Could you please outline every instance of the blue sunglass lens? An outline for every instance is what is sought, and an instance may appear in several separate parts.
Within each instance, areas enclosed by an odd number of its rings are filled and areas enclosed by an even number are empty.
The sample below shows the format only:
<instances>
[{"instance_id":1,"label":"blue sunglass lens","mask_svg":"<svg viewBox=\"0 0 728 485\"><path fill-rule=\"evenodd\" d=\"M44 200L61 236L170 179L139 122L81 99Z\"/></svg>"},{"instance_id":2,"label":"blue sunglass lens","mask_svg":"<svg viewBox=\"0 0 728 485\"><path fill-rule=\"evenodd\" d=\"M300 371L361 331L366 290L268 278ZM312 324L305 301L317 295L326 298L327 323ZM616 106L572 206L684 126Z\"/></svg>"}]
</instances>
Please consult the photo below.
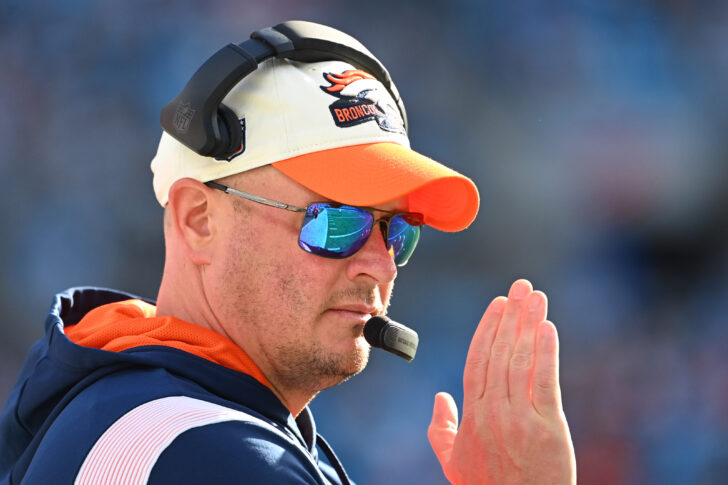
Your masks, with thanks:
<instances>
[{"instance_id":1,"label":"blue sunglass lens","mask_svg":"<svg viewBox=\"0 0 728 485\"><path fill-rule=\"evenodd\" d=\"M408 216L396 215L391 220L389 224L388 239L388 247L391 247L393 251L395 264L398 266L404 266L408 261L414 251L419 239L421 230L420 226L422 222L419 220L412 220L408 222Z\"/></svg>"},{"instance_id":2,"label":"blue sunglass lens","mask_svg":"<svg viewBox=\"0 0 728 485\"><path fill-rule=\"evenodd\" d=\"M345 206L338 206L327 203L314 203L309 206L305 215L299 239L299 245L306 251L317 255L334 258L345 258L355 253L365 244L371 232L373 224L373 214L355 207Z\"/></svg>"},{"instance_id":3,"label":"blue sunglass lens","mask_svg":"<svg viewBox=\"0 0 728 485\"><path fill-rule=\"evenodd\" d=\"M372 213L361 208L325 203L313 203L307 208L299 238L299 245L307 252L321 256L332 258L347 258L362 248L368 239L373 228L374 218ZM406 264L414 251L420 236L422 217L418 214L401 214L393 217L389 223L387 246L393 253L395 264L402 266Z\"/></svg>"}]
</instances>

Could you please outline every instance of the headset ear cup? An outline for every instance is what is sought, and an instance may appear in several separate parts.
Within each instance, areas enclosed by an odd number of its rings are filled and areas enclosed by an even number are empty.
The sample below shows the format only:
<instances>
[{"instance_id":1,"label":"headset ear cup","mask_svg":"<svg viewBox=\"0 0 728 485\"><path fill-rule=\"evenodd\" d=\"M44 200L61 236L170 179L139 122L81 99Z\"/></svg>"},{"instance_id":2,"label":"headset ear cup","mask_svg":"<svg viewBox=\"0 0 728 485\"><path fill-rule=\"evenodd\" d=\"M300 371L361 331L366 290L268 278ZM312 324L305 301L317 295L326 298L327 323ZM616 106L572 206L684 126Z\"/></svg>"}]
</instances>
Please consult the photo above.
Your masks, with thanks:
<instances>
[{"instance_id":1,"label":"headset ear cup","mask_svg":"<svg viewBox=\"0 0 728 485\"><path fill-rule=\"evenodd\" d=\"M229 108L223 104L220 104L217 114L217 118L218 130L220 137L216 145L214 157L219 158L227 158L234 154L241 146L242 138L242 134L240 122L238 116Z\"/></svg>"}]
</instances>

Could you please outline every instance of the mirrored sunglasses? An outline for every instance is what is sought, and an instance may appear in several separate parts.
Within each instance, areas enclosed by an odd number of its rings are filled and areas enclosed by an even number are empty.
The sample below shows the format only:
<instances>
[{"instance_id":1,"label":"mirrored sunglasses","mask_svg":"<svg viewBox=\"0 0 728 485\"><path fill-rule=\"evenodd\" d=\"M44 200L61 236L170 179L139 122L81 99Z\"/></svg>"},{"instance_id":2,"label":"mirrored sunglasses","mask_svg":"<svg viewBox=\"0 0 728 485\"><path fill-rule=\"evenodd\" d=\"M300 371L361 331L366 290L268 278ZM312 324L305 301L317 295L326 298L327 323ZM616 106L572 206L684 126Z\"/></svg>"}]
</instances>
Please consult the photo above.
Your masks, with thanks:
<instances>
[{"instance_id":1,"label":"mirrored sunglasses","mask_svg":"<svg viewBox=\"0 0 728 485\"><path fill-rule=\"evenodd\" d=\"M392 256L397 266L405 266L418 243L424 219L423 214L407 212L393 212L365 207L352 206L329 202L314 202L303 208L247 193L215 182L206 182L206 186L239 196L251 201L286 210L305 213L299 235L299 246L305 251L319 256L336 259L346 258L356 253L365 245L376 223L378 223L384 239L386 247ZM376 218L375 212L385 213L384 217Z\"/></svg>"}]
</instances>

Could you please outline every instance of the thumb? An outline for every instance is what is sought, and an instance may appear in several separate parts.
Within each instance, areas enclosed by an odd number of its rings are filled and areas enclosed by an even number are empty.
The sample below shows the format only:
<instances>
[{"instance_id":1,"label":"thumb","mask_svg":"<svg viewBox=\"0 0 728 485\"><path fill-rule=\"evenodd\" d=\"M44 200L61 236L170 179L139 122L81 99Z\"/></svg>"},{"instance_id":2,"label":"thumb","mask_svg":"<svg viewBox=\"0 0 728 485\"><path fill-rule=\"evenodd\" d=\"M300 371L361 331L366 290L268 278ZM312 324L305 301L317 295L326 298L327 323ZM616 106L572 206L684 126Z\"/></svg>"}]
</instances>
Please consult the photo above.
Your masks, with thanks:
<instances>
[{"instance_id":1,"label":"thumb","mask_svg":"<svg viewBox=\"0 0 728 485\"><path fill-rule=\"evenodd\" d=\"M434 403L432 420L428 429L428 436L431 446L443 468L449 463L457 433L458 423L458 413L457 406L453 398L449 393L441 392L436 394Z\"/></svg>"}]
</instances>

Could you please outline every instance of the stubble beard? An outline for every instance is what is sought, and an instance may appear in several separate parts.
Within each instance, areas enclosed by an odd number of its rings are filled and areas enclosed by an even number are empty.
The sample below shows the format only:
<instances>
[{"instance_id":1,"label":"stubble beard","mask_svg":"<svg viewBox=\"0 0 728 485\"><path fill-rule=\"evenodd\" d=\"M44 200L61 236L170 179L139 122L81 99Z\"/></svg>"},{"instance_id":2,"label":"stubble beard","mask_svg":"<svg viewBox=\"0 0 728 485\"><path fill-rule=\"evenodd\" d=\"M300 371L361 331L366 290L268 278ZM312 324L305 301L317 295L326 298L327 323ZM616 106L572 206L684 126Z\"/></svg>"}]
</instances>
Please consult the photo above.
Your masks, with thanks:
<instances>
[{"instance_id":1,"label":"stubble beard","mask_svg":"<svg viewBox=\"0 0 728 485\"><path fill-rule=\"evenodd\" d=\"M279 357L277 375L280 384L290 389L296 389L316 394L320 391L342 383L362 371L367 366L370 350L369 345L358 341L349 352L343 353L335 353L325 348L317 342L288 342L277 347L276 352ZM352 338L361 338L361 327L352 328Z\"/></svg>"},{"instance_id":2,"label":"stubble beard","mask_svg":"<svg viewBox=\"0 0 728 485\"><path fill-rule=\"evenodd\" d=\"M346 352L337 352L318 340L303 341L299 339L282 343L276 346L277 378L279 383L288 388L315 394L320 391L342 383L362 371L367 365L371 347L364 341L362 324L356 324L351 327L351 337L354 342L352 347ZM361 301L371 305L377 301L373 288L364 285L339 291L329 297L320 308L319 315L323 315L327 309L335 307L340 303L350 301ZM385 298L385 306L389 303L388 294ZM283 292L290 294L289 290Z\"/></svg>"}]
</instances>

